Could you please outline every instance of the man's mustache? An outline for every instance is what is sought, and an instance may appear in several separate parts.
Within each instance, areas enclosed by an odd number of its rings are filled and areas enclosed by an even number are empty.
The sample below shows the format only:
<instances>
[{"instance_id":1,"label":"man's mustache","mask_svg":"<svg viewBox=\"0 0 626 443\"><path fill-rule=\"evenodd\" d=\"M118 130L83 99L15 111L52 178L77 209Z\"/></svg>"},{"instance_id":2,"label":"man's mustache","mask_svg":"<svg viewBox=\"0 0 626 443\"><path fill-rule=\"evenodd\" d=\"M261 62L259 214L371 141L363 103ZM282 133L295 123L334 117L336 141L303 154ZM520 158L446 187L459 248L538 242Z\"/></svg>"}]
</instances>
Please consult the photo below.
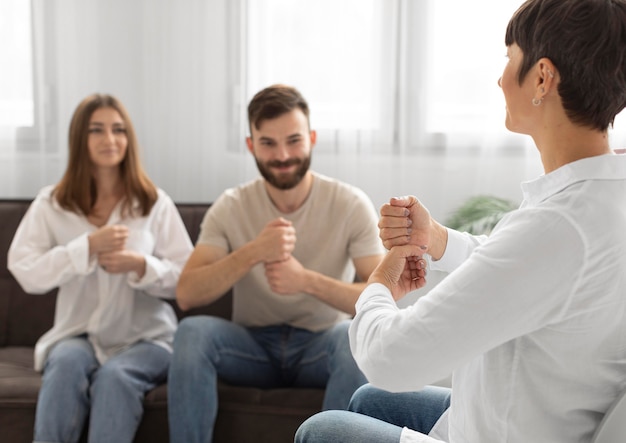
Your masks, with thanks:
<instances>
[{"instance_id":1,"label":"man's mustache","mask_svg":"<svg viewBox=\"0 0 626 443\"><path fill-rule=\"evenodd\" d=\"M294 165L298 165L302 163L302 161L301 160L296 158L297 159L290 159L286 161L278 161L278 160L269 162L266 164L270 167L286 167Z\"/></svg>"}]
</instances>

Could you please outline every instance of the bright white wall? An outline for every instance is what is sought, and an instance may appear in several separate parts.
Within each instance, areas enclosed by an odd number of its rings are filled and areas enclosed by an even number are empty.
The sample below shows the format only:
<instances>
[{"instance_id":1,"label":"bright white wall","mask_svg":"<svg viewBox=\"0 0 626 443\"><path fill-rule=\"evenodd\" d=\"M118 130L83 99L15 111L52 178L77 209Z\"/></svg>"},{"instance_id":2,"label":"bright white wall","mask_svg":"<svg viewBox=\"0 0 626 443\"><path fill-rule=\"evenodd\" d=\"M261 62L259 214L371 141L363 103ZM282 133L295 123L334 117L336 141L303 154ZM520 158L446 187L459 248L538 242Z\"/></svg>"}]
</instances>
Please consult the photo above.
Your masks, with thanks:
<instances>
[{"instance_id":1,"label":"bright white wall","mask_svg":"<svg viewBox=\"0 0 626 443\"><path fill-rule=\"evenodd\" d=\"M150 176L178 202L213 201L224 189L257 176L256 166L247 152L237 117L246 109L240 93L238 38L233 33L239 19L237 2L226 0L132 0L34 0L40 22L37 31L42 47L40 70L44 73L39 92L45 101L45 139L33 148L12 156L0 155L0 197L33 197L42 186L59 180L65 166L68 124L74 108L83 97L95 91L113 93L125 103L135 124L143 150L143 161ZM320 145L314 154L313 167L320 172L346 181L365 189L377 208L394 195L417 194L436 218L444 218L469 196L481 193L493 194L516 201L520 200L519 182L537 176L541 171L539 159L531 146L499 150L478 156L463 150L448 152L426 149L408 154L341 154Z\"/></svg>"}]
</instances>

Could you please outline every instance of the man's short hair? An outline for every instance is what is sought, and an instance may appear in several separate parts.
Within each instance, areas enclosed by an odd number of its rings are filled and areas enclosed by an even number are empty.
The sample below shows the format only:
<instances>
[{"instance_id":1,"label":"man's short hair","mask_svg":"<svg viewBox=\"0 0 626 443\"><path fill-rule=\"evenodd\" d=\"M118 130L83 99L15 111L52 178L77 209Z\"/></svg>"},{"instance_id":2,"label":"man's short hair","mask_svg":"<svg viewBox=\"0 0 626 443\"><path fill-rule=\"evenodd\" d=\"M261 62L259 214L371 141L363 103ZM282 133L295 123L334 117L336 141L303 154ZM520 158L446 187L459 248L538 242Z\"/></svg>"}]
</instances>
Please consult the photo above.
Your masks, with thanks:
<instances>
[{"instance_id":1,"label":"man's short hair","mask_svg":"<svg viewBox=\"0 0 626 443\"><path fill-rule=\"evenodd\" d=\"M276 84L268 87L258 92L249 103L248 108L248 116L250 131L254 125L254 128L258 129L263 121L276 118L295 109L300 109L306 117L309 124L309 109L308 104L298 90L290 86L280 84Z\"/></svg>"}]
</instances>

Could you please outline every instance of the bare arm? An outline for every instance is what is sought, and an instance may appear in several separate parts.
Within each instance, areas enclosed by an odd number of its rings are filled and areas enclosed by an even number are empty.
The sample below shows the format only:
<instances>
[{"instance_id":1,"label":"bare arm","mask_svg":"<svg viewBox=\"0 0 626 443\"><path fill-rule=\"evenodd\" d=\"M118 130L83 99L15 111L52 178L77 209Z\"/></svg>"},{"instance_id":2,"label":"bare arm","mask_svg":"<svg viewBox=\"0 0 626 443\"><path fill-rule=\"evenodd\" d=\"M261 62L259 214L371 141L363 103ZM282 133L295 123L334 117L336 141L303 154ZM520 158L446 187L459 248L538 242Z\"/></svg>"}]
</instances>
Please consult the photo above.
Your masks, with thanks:
<instances>
[{"instance_id":1,"label":"bare arm","mask_svg":"<svg viewBox=\"0 0 626 443\"><path fill-rule=\"evenodd\" d=\"M233 284L245 275L255 263L254 254L249 247L244 247L229 254L223 249L213 246L200 244L196 246L184 268L179 279L176 292L177 302L181 309L186 310L211 303L219 298L231 288Z\"/></svg>"},{"instance_id":2,"label":"bare arm","mask_svg":"<svg viewBox=\"0 0 626 443\"><path fill-rule=\"evenodd\" d=\"M295 244L295 231L289 221L280 218L270 222L256 238L238 249L230 253L222 248L214 246L201 244L197 245L182 271L177 288L177 301L181 309L186 310L211 303L219 298L258 263L270 261L284 261L290 256Z\"/></svg>"},{"instance_id":3,"label":"bare arm","mask_svg":"<svg viewBox=\"0 0 626 443\"><path fill-rule=\"evenodd\" d=\"M367 279L382 259L384 255L377 255L354 259L354 263L357 274L362 283L343 282L311 270L306 269L292 256L288 260L281 262L266 264L266 275L271 288L274 292L285 295L302 292L312 295L325 303L351 315L355 315L355 304L366 284Z\"/></svg>"}]
</instances>

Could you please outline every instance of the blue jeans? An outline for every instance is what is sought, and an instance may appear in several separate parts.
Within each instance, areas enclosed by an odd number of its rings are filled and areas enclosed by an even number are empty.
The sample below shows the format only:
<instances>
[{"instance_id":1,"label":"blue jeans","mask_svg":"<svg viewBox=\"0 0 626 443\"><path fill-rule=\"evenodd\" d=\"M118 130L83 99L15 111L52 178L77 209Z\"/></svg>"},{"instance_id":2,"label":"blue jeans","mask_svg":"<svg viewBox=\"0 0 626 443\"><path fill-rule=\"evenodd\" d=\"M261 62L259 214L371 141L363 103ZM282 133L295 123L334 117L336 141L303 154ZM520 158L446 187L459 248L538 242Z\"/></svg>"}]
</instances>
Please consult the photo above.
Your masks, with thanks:
<instances>
[{"instance_id":1,"label":"blue jeans","mask_svg":"<svg viewBox=\"0 0 626 443\"><path fill-rule=\"evenodd\" d=\"M180 323L175 335L173 356L168 379L168 399L170 438L171 443L211 442L218 407L217 378L231 385L271 388L288 386L326 388L323 409L345 409L354 391L367 381L358 368L350 352L348 334L349 321L342 322L328 330L316 333L284 325L256 328L247 328L217 317L203 316L192 316L185 319Z\"/></svg>"},{"instance_id":2,"label":"blue jeans","mask_svg":"<svg viewBox=\"0 0 626 443\"><path fill-rule=\"evenodd\" d=\"M399 443L403 426L427 435L439 418L450 405L451 392L448 388L429 386L418 392L392 393L374 387L368 384L355 391L347 411L327 411L316 414L305 421L298 429L295 439L295 443Z\"/></svg>"},{"instance_id":3,"label":"blue jeans","mask_svg":"<svg viewBox=\"0 0 626 443\"><path fill-rule=\"evenodd\" d=\"M92 346L84 335L59 341L51 350L46 360L37 404L34 437L35 442L78 442L85 423L89 416L89 442L131 443L143 414L143 399L146 392L166 380L171 355L169 351L153 343L140 342L112 357L100 366L97 360Z\"/></svg>"}]
</instances>

